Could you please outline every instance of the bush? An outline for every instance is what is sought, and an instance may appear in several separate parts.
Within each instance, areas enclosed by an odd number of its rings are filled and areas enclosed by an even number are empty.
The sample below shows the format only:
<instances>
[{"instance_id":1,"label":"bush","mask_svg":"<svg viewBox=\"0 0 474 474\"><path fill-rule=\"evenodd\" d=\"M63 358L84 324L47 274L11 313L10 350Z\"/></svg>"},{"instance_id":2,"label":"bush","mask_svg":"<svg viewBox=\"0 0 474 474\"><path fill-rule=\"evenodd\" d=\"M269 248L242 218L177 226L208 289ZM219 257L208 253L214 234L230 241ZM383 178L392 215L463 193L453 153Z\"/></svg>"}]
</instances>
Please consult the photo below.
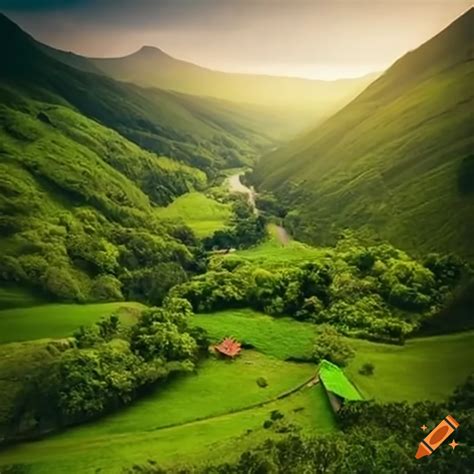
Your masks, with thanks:
<instances>
[{"instance_id":1,"label":"bush","mask_svg":"<svg viewBox=\"0 0 474 474\"><path fill-rule=\"evenodd\" d=\"M374 366L372 363L364 363L360 369L359 368L359 372L361 375L365 375L368 376L373 375L375 367Z\"/></svg>"},{"instance_id":2,"label":"bush","mask_svg":"<svg viewBox=\"0 0 474 474\"><path fill-rule=\"evenodd\" d=\"M265 420L262 426L263 426L264 429L268 429L272 427L273 425L273 421L271 420Z\"/></svg>"},{"instance_id":3,"label":"bush","mask_svg":"<svg viewBox=\"0 0 474 474\"><path fill-rule=\"evenodd\" d=\"M315 339L313 351L313 357L316 363L320 362L324 359L328 360L342 367L346 365L348 362L355 354L353 350L350 346L343 338L336 329L329 325L325 324L320 326L320 331Z\"/></svg>"},{"instance_id":4,"label":"bush","mask_svg":"<svg viewBox=\"0 0 474 474\"><path fill-rule=\"evenodd\" d=\"M65 352L57 367L58 406L63 416L77 420L91 418L117 405L129 402L138 384L136 369L140 366L140 360L128 350L122 351L107 347L99 349L82 351L77 349Z\"/></svg>"},{"instance_id":5,"label":"bush","mask_svg":"<svg viewBox=\"0 0 474 474\"><path fill-rule=\"evenodd\" d=\"M282 413L278 410L273 410L270 416L271 420L276 421L281 419L284 418L284 414Z\"/></svg>"},{"instance_id":6,"label":"bush","mask_svg":"<svg viewBox=\"0 0 474 474\"><path fill-rule=\"evenodd\" d=\"M263 377L258 377L260 378L257 378L256 382L259 387L264 388L268 386L268 384L267 380Z\"/></svg>"}]
</instances>

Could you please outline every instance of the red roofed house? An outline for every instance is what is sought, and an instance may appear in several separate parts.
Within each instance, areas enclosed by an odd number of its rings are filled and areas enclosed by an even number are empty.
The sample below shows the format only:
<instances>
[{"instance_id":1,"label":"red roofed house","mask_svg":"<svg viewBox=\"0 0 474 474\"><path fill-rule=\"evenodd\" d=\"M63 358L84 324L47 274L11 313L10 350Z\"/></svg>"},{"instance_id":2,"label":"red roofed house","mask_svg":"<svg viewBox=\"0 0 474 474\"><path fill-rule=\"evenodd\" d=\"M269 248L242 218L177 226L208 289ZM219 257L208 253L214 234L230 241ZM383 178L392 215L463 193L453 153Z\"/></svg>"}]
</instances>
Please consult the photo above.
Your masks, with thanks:
<instances>
[{"instance_id":1,"label":"red roofed house","mask_svg":"<svg viewBox=\"0 0 474 474\"><path fill-rule=\"evenodd\" d=\"M215 348L219 353L228 357L233 358L240 354L241 350L241 343L237 342L232 338L225 338L221 343L215 346Z\"/></svg>"}]
</instances>

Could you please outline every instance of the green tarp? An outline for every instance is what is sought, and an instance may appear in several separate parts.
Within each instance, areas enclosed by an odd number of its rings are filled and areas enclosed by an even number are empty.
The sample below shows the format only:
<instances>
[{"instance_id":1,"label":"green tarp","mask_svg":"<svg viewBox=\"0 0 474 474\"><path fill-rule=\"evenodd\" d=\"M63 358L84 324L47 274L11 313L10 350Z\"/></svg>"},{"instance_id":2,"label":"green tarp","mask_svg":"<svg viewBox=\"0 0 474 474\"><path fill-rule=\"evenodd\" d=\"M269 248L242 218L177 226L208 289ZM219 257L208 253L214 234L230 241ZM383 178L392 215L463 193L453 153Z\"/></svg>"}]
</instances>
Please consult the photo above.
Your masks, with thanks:
<instances>
[{"instance_id":1,"label":"green tarp","mask_svg":"<svg viewBox=\"0 0 474 474\"><path fill-rule=\"evenodd\" d=\"M327 391L329 391L346 400L362 400L361 395L347 378L342 370L336 365L326 360L323 360L320 365L319 373L319 377Z\"/></svg>"}]
</instances>

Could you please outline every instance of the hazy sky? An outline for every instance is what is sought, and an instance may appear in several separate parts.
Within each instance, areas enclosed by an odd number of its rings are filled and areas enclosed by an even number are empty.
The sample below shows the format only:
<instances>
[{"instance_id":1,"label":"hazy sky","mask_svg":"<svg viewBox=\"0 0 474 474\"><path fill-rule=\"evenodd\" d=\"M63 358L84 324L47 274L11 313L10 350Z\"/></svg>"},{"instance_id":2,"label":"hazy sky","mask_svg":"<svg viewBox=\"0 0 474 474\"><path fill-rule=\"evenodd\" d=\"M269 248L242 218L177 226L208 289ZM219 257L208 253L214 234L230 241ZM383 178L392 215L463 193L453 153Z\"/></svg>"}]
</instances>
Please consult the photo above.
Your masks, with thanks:
<instances>
[{"instance_id":1,"label":"hazy sky","mask_svg":"<svg viewBox=\"0 0 474 474\"><path fill-rule=\"evenodd\" d=\"M6 14L41 41L59 48L90 56L119 56L129 54L144 45L154 45L176 57L219 70L276 74L329 79L355 76L384 69L405 52L416 47L438 32L472 5L471 0L132 0L0 0L0 10Z\"/></svg>"}]
</instances>

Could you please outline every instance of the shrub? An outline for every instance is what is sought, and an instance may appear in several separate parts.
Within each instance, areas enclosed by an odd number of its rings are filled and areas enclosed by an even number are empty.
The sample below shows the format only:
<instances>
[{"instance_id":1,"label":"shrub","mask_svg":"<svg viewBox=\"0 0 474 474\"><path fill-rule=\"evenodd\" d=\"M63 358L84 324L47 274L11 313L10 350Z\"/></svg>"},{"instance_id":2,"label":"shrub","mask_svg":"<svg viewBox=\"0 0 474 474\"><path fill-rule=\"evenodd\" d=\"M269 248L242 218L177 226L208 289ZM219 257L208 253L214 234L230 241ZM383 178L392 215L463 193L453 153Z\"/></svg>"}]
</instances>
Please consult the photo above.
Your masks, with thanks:
<instances>
[{"instance_id":1,"label":"shrub","mask_svg":"<svg viewBox=\"0 0 474 474\"><path fill-rule=\"evenodd\" d=\"M50 294L61 300L70 301L84 301L84 296L81 291L77 282L71 274L65 268L51 267L46 272L42 279L44 289Z\"/></svg>"},{"instance_id":2,"label":"shrub","mask_svg":"<svg viewBox=\"0 0 474 474\"><path fill-rule=\"evenodd\" d=\"M264 388L268 386L268 384L267 380L263 377L258 377L260 378L257 378L256 382L259 387Z\"/></svg>"},{"instance_id":3,"label":"shrub","mask_svg":"<svg viewBox=\"0 0 474 474\"><path fill-rule=\"evenodd\" d=\"M281 419L284 418L284 414L282 413L278 410L273 410L270 415L271 420L276 421Z\"/></svg>"},{"instance_id":4,"label":"shrub","mask_svg":"<svg viewBox=\"0 0 474 474\"><path fill-rule=\"evenodd\" d=\"M345 366L354 355L354 351L334 327L326 324L320 326L320 331L315 339L313 351L313 357L316 363L318 363L324 359L328 360L340 366Z\"/></svg>"},{"instance_id":5,"label":"shrub","mask_svg":"<svg viewBox=\"0 0 474 474\"><path fill-rule=\"evenodd\" d=\"M359 372L361 375L365 375L368 376L373 375L375 367L374 366L372 363L364 363L360 369L359 368Z\"/></svg>"}]
</instances>

